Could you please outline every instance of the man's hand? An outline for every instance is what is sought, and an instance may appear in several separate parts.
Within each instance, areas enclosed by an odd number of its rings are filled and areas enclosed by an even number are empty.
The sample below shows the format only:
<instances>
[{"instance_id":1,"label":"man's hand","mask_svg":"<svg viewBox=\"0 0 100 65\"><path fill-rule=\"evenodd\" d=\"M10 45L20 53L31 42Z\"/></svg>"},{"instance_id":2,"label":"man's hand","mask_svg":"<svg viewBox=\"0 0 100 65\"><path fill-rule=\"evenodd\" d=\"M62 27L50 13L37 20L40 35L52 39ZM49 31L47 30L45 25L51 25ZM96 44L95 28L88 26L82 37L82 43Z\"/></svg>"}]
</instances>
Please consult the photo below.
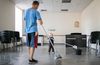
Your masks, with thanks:
<instances>
[{"instance_id":1,"label":"man's hand","mask_svg":"<svg viewBox=\"0 0 100 65\"><path fill-rule=\"evenodd\" d=\"M43 21L42 20L38 20L40 25L43 25Z\"/></svg>"},{"instance_id":2,"label":"man's hand","mask_svg":"<svg viewBox=\"0 0 100 65\"><path fill-rule=\"evenodd\" d=\"M38 32L35 32L35 36L39 35L38 34Z\"/></svg>"}]
</instances>

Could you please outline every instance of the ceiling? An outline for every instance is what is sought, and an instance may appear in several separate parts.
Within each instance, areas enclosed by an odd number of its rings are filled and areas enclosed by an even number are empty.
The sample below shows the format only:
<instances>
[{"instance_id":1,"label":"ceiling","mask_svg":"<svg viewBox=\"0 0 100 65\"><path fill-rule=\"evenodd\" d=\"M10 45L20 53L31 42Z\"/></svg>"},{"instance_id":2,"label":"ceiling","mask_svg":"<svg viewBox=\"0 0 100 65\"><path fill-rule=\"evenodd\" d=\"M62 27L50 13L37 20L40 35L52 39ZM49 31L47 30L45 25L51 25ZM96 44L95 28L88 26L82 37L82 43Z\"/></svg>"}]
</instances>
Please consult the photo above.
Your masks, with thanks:
<instances>
[{"instance_id":1,"label":"ceiling","mask_svg":"<svg viewBox=\"0 0 100 65\"><path fill-rule=\"evenodd\" d=\"M94 0L71 0L71 3L62 3L62 0L37 0L41 3L40 4L39 10L53 12L58 12L62 10L63 8L63 10L66 9L68 9L65 11L74 12L81 12ZM20 7L22 9L26 9L32 6L31 5L33 1L34 0L10 0L16 4L16 6Z\"/></svg>"}]
</instances>

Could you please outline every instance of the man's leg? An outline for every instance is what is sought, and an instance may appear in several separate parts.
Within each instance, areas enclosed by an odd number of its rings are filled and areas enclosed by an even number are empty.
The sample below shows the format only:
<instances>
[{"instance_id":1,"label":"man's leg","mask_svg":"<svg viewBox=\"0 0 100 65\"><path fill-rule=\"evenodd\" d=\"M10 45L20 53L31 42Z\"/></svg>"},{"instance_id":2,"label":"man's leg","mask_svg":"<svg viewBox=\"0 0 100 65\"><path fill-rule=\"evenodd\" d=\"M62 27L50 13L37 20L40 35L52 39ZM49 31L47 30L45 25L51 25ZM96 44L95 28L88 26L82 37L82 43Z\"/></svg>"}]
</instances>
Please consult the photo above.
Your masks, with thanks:
<instances>
[{"instance_id":1,"label":"man's leg","mask_svg":"<svg viewBox=\"0 0 100 65\"><path fill-rule=\"evenodd\" d=\"M28 52L29 58L30 60L30 47L28 47L28 50L29 54Z\"/></svg>"},{"instance_id":2,"label":"man's leg","mask_svg":"<svg viewBox=\"0 0 100 65\"><path fill-rule=\"evenodd\" d=\"M35 37L35 33L31 33L31 38L29 51L29 62L39 62L33 58L35 50L35 46L34 41Z\"/></svg>"},{"instance_id":3,"label":"man's leg","mask_svg":"<svg viewBox=\"0 0 100 65\"><path fill-rule=\"evenodd\" d=\"M30 54L30 49L31 49L30 45L31 37L31 33L28 33L26 39L27 37L27 40L26 44L28 49L29 59L30 60L31 59Z\"/></svg>"},{"instance_id":4,"label":"man's leg","mask_svg":"<svg viewBox=\"0 0 100 65\"><path fill-rule=\"evenodd\" d=\"M35 48L30 47L29 52L29 59L32 60L34 55L35 49Z\"/></svg>"}]
</instances>

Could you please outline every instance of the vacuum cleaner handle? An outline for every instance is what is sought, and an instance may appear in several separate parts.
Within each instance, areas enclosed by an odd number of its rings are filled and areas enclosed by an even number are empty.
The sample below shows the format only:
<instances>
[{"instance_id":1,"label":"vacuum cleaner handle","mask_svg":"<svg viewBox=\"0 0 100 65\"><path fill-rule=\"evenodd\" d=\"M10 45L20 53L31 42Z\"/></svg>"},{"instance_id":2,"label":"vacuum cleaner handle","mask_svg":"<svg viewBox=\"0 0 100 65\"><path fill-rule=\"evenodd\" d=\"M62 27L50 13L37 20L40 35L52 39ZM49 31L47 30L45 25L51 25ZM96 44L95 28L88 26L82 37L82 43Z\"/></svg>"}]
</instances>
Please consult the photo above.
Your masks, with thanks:
<instances>
[{"instance_id":1,"label":"vacuum cleaner handle","mask_svg":"<svg viewBox=\"0 0 100 65\"><path fill-rule=\"evenodd\" d=\"M45 33L51 44L53 47L53 44L50 38L45 29L43 25L41 25Z\"/></svg>"},{"instance_id":2,"label":"vacuum cleaner handle","mask_svg":"<svg viewBox=\"0 0 100 65\"><path fill-rule=\"evenodd\" d=\"M41 25L48 39L50 38L45 29L43 25Z\"/></svg>"}]
</instances>

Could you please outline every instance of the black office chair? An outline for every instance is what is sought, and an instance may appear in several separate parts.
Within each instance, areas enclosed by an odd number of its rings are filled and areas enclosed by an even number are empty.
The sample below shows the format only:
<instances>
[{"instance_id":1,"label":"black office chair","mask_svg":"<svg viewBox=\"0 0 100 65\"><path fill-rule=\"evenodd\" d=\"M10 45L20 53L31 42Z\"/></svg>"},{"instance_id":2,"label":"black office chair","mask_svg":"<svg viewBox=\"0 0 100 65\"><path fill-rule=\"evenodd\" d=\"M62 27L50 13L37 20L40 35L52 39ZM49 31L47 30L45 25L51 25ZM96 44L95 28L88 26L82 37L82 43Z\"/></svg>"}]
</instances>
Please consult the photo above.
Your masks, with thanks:
<instances>
[{"instance_id":1,"label":"black office chair","mask_svg":"<svg viewBox=\"0 0 100 65\"><path fill-rule=\"evenodd\" d=\"M14 31L14 37L16 38L14 38L16 45L18 45L17 42L20 42L22 45L23 41L22 43L22 38L20 37L20 33L18 31Z\"/></svg>"},{"instance_id":2,"label":"black office chair","mask_svg":"<svg viewBox=\"0 0 100 65\"><path fill-rule=\"evenodd\" d=\"M3 49L5 49L5 47L8 48L8 44L12 43L11 42L11 35L12 35L10 31L6 30L4 32L3 30L0 34L1 40L1 44L3 45Z\"/></svg>"},{"instance_id":3,"label":"black office chair","mask_svg":"<svg viewBox=\"0 0 100 65\"><path fill-rule=\"evenodd\" d=\"M9 35L11 35L10 31L2 31L1 34L1 43L7 43L5 44L10 43L11 43L11 36Z\"/></svg>"},{"instance_id":4,"label":"black office chair","mask_svg":"<svg viewBox=\"0 0 100 65\"><path fill-rule=\"evenodd\" d=\"M96 52L95 51L96 57L98 53L99 55L99 51L100 47L99 49L100 37L100 31L93 31L93 33L92 31L88 41L88 47L90 51L92 49L91 44L96 44L96 50L95 48Z\"/></svg>"},{"instance_id":5,"label":"black office chair","mask_svg":"<svg viewBox=\"0 0 100 65\"><path fill-rule=\"evenodd\" d=\"M86 41L86 35L83 36L82 33L77 32L75 33L71 33L71 35L72 35L76 38L75 43L78 47L86 47L86 43L85 45Z\"/></svg>"}]
</instances>

